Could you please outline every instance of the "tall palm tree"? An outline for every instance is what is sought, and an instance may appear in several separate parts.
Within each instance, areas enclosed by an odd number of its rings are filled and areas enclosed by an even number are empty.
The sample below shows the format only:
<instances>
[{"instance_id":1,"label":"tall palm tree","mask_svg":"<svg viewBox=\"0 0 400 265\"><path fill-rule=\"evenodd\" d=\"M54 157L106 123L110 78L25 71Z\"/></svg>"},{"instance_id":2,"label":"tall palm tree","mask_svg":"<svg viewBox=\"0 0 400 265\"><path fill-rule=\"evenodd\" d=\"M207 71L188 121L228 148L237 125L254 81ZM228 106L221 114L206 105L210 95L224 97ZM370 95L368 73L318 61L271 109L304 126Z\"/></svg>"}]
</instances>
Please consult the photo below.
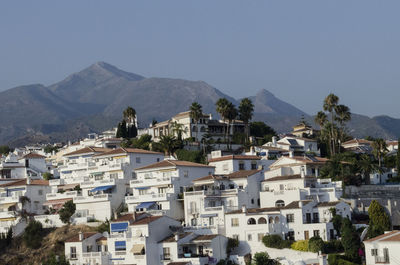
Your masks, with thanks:
<instances>
[{"instance_id":1,"label":"tall palm tree","mask_svg":"<svg viewBox=\"0 0 400 265\"><path fill-rule=\"evenodd\" d=\"M327 121L327 116L324 111L319 111L315 117L315 123L319 125L321 129L322 129L322 128L325 124Z\"/></svg>"},{"instance_id":2,"label":"tall palm tree","mask_svg":"<svg viewBox=\"0 0 400 265\"><path fill-rule=\"evenodd\" d=\"M235 106L230 102L228 105L228 108L227 117L226 117L228 121L227 126L228 130L227 131L228 141L228 145L227 147L229 148L230 139L229 135L230 127L234 119L235 120L237 118L238 114L238 112Z\"/></svg>"},{"instance_id":3,"label":"tall palm tree","mask_svg":"<svg viewBox=\"0 0 400 265\"><path fill-rule=\"evenodd\" d=\"M324 99L324 102L323 107L324 111L328 111L330 114L331 118L331 122L333 125L335 118L335 108L338 104L339 98L335 95L331 93ZM333 156L336 152L335 151L335 148L336 142L334 138L331 139L332 152ZM330 128L332 129L331 133L332 137L334 134L333 130L333 126Z\"/></svg>"},{"instance_id":4,"label":"tall palm tree","mask_svg":"<svg viewBox=\"0 0 400 265\"><path fill-rule=\"evenodd\" d=\"M172 135L162 135L159 142L165 154L169 156L172 154L173 154L177 147L177 142L176 138Z\"/></svg>"},{"instance_id":5,"label":"tall palm tree","mask_svg":"<svg viewBox=\"0 0 400 265\"><path fill-rule=\"evenodd\" d=\"M254 105L250 99L249 98L245 98L241 100L238 110L239 114L239 119L243 121L245 125L246 137L247 141L249 137L249 122L252 118L254 110Z\"/></svg>"},{"instance_id":6,"label":"tall palm tree","mask_svg":"<svg viewBox=\"0 0 400 265\"><path fill-rule=\"evenodd\" d=\"M195 138L196 142L198 141L197 136L198 138L198 130L199 130L198 126L198 122L203 115L202 108L202 107L199 103L195 102L194 101L190 107L190 118L194 120L194 122L196 125Z\"/></svg>"},{"instance_id":7,"label":"tall palm tree","mask_svg":"<svg viewBox=\"0 0 400 265\"><path fill-rule=\"evenodd\" d=\"M357 163L358 169L359 167L360 172L364 178L365 182L365 184L370 184L370 175L373 171L374 172L378 171L378 168L376 164L372 160L370 156L366 154L362 154L360 158Z\"/></svg>"},{"instance_id":8,"label":"tall palm tree","mask_svg":"<svg viewBox=\"0 0 400 265\"><path fill-rule=\"evenodd\" d=\"M129 106L123 111L123 116L127 123L130 124L135 124L136 110Z\"/></svg>"},{"instance_id":9,"label":"tall palm tree","mask_svg":"<svg viewBox=\"0 0 400 265\"><path fill-rule=\"evenodd\" d=\"M380 170L382 167L382 159L388 150L387 147L386 142L384 139L380 138L375 140L372 143L373 152L374 156L378 159L378 163Z\"/></svg>"},{"instance_id":10,"label":"tall palm tree","mask_svg":"<svg viewBox=\"0 0 400 265\"><path fill-rule=\"evenodd\" d=\"M233 104L225 98L220 98L216 103L216 110L220 115L222 119L224 122L226 121L230 111L230 104ZM227 125L226 130L224 137L224 140L226 140L226 136L227 136L229 132L229 128Z\"/></svg>"},{"instance_id":11,"label":"tall palm tree","mask_svg":"<svg viewBox=\"0 0 400 265\"><path fill-rule=\"evenodd\" d=\"M335 120L339 123L340 127L340 141L343 142L345 137L345 123L351 120L351 115L350 108L344 105L337 105L335 108L336 115ZM340 151L340 144L339 146L339 153Z\"/></svg>"}]
</instances>

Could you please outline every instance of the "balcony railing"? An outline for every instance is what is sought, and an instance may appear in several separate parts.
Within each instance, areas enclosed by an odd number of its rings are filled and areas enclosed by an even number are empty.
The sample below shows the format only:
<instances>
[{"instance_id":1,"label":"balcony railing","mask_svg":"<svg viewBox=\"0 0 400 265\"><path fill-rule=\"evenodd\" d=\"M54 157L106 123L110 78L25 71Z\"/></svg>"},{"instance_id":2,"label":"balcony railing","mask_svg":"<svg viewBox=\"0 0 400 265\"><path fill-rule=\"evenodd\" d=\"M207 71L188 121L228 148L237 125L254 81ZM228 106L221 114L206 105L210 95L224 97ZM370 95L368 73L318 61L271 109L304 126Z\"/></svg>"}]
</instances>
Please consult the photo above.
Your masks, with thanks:
<instances>
[{"instance_id":1,"label":"balcony railing","mask_svg":"<svg viewBox=\"0 0 400 265\"><path fill-rule=\"evenodd\" d=\"M162 193L156 193L152 194L147 194L136 196L126 196L125 199L126 203L134 203L150 201L159 200L166 200L170 199L173 195L174 194Z\"/></svg>"},{"instance_id":2,"label":"balcony railing","mask_svg":"<svg viewBox=\"0 0 400 265\"><path fill-rule=\"evenodd\" d=\"M389 256L375 256L375 263L384 263L382 264L386 263L389 263Z\"/></svg>"}]
</instances>

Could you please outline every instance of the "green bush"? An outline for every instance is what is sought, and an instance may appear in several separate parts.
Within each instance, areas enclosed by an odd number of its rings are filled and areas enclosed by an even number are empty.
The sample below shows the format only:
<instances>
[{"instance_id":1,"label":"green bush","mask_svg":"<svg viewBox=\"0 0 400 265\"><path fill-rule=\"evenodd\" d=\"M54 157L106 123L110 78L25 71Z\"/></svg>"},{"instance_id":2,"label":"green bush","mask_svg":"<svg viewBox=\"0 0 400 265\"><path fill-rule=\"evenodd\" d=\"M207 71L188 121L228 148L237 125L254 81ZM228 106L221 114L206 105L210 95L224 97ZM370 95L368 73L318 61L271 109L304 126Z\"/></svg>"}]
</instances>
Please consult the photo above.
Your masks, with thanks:
<instances>
[{"instance_id":1,"label":"green bush","mask_svg":"<svg viewBox=\"0 0 400 265\"><path fill-rule=\"evenodd\" d=\"M44 233L43 228L41 223L37 221L31 221L26 228L23 235L23 240L25 243L27 247L35 249L39 248L41 245Z\"/></svg>"},{"instance_id":2,"label":"green bush","mask_svg":"<svg viewBox=\"0 0 400 265\"><path fill-rule=\"evenodd\" d=\"M328 264L331 265L356 265L360 263L355 263L348 260L347 260L348 258L342 255L338 254L329 254L328 257Z\"/></svg>"},{"instance_id":3,"label":"green bush","mask_svg":"<svg viewBox=\"0 0 400 265\"><path fill-rule=\"evenodd\" d=\"M323 250L324 248L324 241L318 236L310 238L310 239L308 243L308 250L312 252L318 252Z\"/></svg>"},{"instance_id":4,"label":"green bush","mask_svg":"<svg viewBox=\"0 0 400 265\"><path fill-rule=\"evenodd\" d=\"M330 240L332 241L324 242L324 246L323 253L329 254L330 253L334 253L343 252L344 250L342 244L340 240Z\"/></svg>"},{"instance_id":5,"label":"green bush","mask_svg":"<svg viewBox=\"0 0 400 265\"><path fill-rule=\"evenodd\" d=\"M180 150L176 150L175 154L176 154L178 160L188 161L198 163L204 163L205 165L205 157L202 152L203 151L193 151L182 149L178 149Z\"/></svg>"},{"instance_id":6,"label":"green bush","mask_svg":"<svg viewBox=\"0 0 400 265\"><path fill-rule=\"evenodd\" d=\"M235 248L239 246L239 241L236 239L232 238L228 238L227 246L226 249L226 253L229 255L233 250Z\"/></svg>"},{"instance_id":7,"label":"green bush","mask_svg":"<svg viewBox=\"0 0 400 265\"><path fill-rule=\"evenodd\" d=\"M293 241L285 240L282 239L281 236L277 235L265 235L262 240L263 244L267 247L274 248L282 249L283 248L291 248Z\"/></svg>"},{"instance_id":8,"label":"green bush","mask_svg":"<svg viewBox=\"0 0 400 265\"><path fill-rule=\"evenodd\" d=\"M60 210L59 212L60 220L64 223L70 223L70 220L71 216L75 213L76 207L72 200L68 201L67 201Z\"/></svg>"},{"instance_id":9,"label":"green bush","mask_svg":"<svg viewBox=\"0 0 400 265\"><path fill-rule=\"evenodd\" d=\"M291 249L299 251L308 251L308 244L309 244L308 240L300 240L295 242L291 245Z\"/></svg>"},{"instance_id":10,"label":"green bush","mask_svg":"<svg viewBox=\"0 0 400 265\"><path fill-rule=\"evenodd\" d=\"M53 252L42 264L43 265L70 265L69 261L68 261L64 255L60 256L56 256Z\"/></svg>"}]
</instances>

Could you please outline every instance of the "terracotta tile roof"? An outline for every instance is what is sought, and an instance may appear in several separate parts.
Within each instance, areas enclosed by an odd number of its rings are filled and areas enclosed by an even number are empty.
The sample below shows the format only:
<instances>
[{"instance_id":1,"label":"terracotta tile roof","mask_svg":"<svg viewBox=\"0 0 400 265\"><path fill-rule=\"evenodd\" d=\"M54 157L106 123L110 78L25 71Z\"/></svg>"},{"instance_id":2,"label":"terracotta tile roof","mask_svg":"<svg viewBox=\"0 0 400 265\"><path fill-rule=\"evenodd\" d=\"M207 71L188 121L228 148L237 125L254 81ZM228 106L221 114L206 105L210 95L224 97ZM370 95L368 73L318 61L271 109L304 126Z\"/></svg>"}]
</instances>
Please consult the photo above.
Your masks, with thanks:
<instances>
[{"instance_id":1,"label":"terracotta tile roof","mask_svg":"<svg viewBox=\"0 0 400 265\"><path fill-rule=\"evenodd\" d=\"M116 219L117 220L110 221L113 222L122 222L126 221L133 222L135 219L134 214L125 214L127 215L123 215Z\"/></svg>"},{"instance_id":2,"label":"terracotta tile roof","mask_svg":"<svg viewBox=\"0 0 400 265\"><path fill-rule=\"evenodd\" d=\"M398 141L387 141L387 145L390 146L394 146L398 145Z\"/></svg>"},{"instance_id":3,"label":"terracotta tile roof","mask_svg":"<svg viewBox=\"0 0 400 265\"><path fill-rule=\"evenodd\" d=\"M167 237L160 241L158 242L161 243L165 243L176 242L175 235L174 234L167 236ZM191 232L184 232L186 233L182 233L178 234L179 239L185 238L186 237L191 234L193 233Z\"/></svg>"},{"instance_id":4,"label":"terracotta tile roof","mask_svg":"<svg viewBox=\"0 0 400 265\"><path fill-rule=\"evenodd\" d=\"M43 203L43 205L52 205L63 204L68 201L73 200L72 198L64 198L66 199L61 199L49 200Z\"/></svg>"},{"instance_id":5,"label":"terracotta tile roof","mask_svg":"<svg viewBox=\"0 0 400 265\"><path fill-rule=\"evenodd\" d=\"M46 158L46 157L36 153L32 152L30 153L29 153L23 156L22 158L29 159L42 159Z\"/></svg>"},{"instance_id":6,"label":"terracotta tile roof","mask_svg":"<svg viewBox=\"0 0 400 265\"><path fill-rule=\"evenodd\" d=\"M214 166L207 165L203 164L186 161L174 160L164 160L159 162L142 167L135 169L136 170L152 169L156 168L175 167L179 166L194 167L204 167L213 168Z\"/></svg>"},{"instance_id":7,"label":"terracotta tile roof","mask_svg":"<svg viewBox=\"0 0 400 265\"><path fill-rule=\"evenodd\" d=\"M210 234L208 235L199 235L191 241L194 241L192 242L201 241L210 241L214 239L216 237L220 235L216 234Z\"/></svg>"},{"instance_id":8,"label":"terracotta tile roof","mask_svg":"<svg viewBox=\"0 0 400 265\"><path fill-rule=\"evenodd\" d=\"M372 141L367 140L363 139L359 139L355 138L355 139L350 140L343 143L342 144L342 145L357 144L370 144L368 145L372 144Z\"/></svg>"},{"instance_id":9,"label":"terracotta tile roof","mask_svg":"<svg viewBox=\"0 0 400 265\"><path fill-rule=\"evenodd\" d=\"M148 154L156 154L163 155L163 153L146 150L142 149L130 148L121 148L114 149L106 152L99 154L94 155L94 157L105 156L113 156L123 154L133 153Z\"/></svg>"},{"instance_id":10,"label":"terracotta tile roof","mask_svg":"<svg viewBox=\"0 0 400 265\"><path fill-rule=\"evenodd\" d=\"M281 208L284 209L299 209L300 207L300 201L294 201L292 202L287 205ZM313 201L310 200L303 200L305 201L301 201L303 202L303 206L307 205L309 203Z\"/></svg>"},{"instance_id":11,"label":"terracotta tile roof","mask_svg":"<svg viewBox=\"0 0 400 265\"><path fill-rule=\"evenodd\" d=\"M209 163L214 162L224 161L229 160L260 160L261 158L257 156L253 155L226 155L228 156L216 157L218 158L213 158L208 161Z\"/></svg>"},{"instance_id":12,"label":"terracotta tile roof","mask_svg":"<svg viewBox=\"0 0 400 265\"><path fill-rule=\"evenodd\" d=\"M65 242L82 242L79 239L79 234L76 235L66 240ZM84 233L83 234L83 240L84 240L91 237L92 236L99 233L95 232L86 232Z\"/></svg>"},{"instance_id":13,"label":"terracotta tile roof","mask_svg":"<svg viewBox=\"0 0 400 265\"><path fill-rule=\"evenodd\" d=\"M296 179L300 179L302 178L300 174L296 174L298 175L294 175L280 176L274 177L263 180L263 182L273 181L290 180ZM314 176L305 176L304 179L316 179L316 177Z\"/></svg>"},{"instance_id":14,"label":"terracotta tile roof","mask_svg":"<svg viewBox=\"0 0 400 265\"><path fill-rule=\"evenodd\" d=\"M264 208L252 208L246 209L246 214L251 214L267 212L272 212L279 211L284 207L266 207ZM243 209L239 209L226 213L227 214L236 214L244 212L241 210Z\"/></svg>"},{"instance_id":15,"label":"terracotta tile roof","mask_svg":"<svg viewBox=\"0 0 400 265\"><path fill-rule=\"evenodd\" d=\"M400 232L399 230L395 230L378 236L364 241L365 242L383 241L387 242L390 241L400 241Z\"/></svg>"},{"instance_id":16,"label":"terracotta tile roof","mask_svg":"<svg viewBox=\"0 0 400 265\"><path fill-rule=\"evenodd\" d=\"M132 225L143 225L148 224L159 219L164 216L147 216L149 217L145 217L136 221L131 224Z\"/></svg>"},{"instance_id":17,"label":"terracotta tile roof","mask_svg":"<svg viewBox=\"0 0 400 265\"><path fill-rule=\"evenodd\" d=\"M103 153L111 150L109 148L91 147L86 147L63 155L64 156L68 156L84 154L97 153Z\"/></svg>"},{"instance_id":18,"label":"terracotta tile roof","mask_svg":"<svg viewBox=\"0 0 400 265\"><path fill-rule=\"evenodd\" d=\"M289 150L284 149L276 147L268 146L260 146L261 149L271 150L274 151L285 152L289 152Z\"/></svg>"},{"instance_id":19,"label":"terracotta tile roof","mask_svg":"<svg viewBox=\"0 0 400 265\"><path fill-rule=\"evenodd\" d=\"M241 170L234 172L225 176L230 179L242 178L246 178L262 171L263 170Z\"/></svg>"},{"instance_id":20,"label":"terracotta tile roof","mask_svg":"<svg viewBox=\"0 0 400 265\"><path fill-rule=\"evenodd\" d=\"M27 180L25 179L20 179L15 181L3 184L0 185L0 187L18 186L23 186L27 185ZM30 186L31 185L35 185L48 186L50 181L44 180L38 179L40 180L31 180Z\"/></svg>"}]
</instances>

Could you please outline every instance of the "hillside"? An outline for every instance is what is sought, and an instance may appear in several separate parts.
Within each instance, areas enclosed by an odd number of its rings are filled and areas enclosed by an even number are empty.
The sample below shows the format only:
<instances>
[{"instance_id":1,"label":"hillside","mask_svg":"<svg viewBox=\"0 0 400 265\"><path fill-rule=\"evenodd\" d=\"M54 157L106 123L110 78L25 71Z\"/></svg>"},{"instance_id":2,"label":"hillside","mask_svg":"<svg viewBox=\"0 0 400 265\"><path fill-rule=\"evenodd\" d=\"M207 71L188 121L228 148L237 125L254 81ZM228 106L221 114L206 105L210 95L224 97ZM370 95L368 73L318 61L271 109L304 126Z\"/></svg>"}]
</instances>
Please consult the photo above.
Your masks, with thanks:
<instances>
[{"instance_id":1,"label":"hillside","mask_svg":"<svg viewBox=\"0 0 400 265\"><path fill-rule=\"evenodd\" d=\"M121 119L121 112L128 106L133 106L138 114L139 126L143 127L148 125L153 119L160 121L167 119L181 111L186 111L194 100L198 102L203 106L204 113L212 113L214 117L218 118L215 108L215 102L222 97L226 97L235 104L239 104L240 99L235 99L203 81L193 81L178 79L152 77L148 78L121 70L114 66L103 62L98 62L76 73L71 74L63 80L47 87L39 84L16 87L0 93L0 144L6 143L16 146L38 142L54 142L72 140L85 136L90 132L98 132L116 125L117 121ZM312 121L312 117L294 106L276 97L267 90L263 89L253 96L249 95L255 105L254 120L264 121L274 128L279 132L287 132L302 116ZM394 138L400 135L400 120L385 116L371 118L360 115L354 115L349 125L352 134L357 137L369 135L377 137Z\"/></svg>"},{"instance_id":2,"label":"hillside","mask_svg":"<svg viewBox=\"0 0 400 265\"><path fill-rule=\"evenodd\" d=\"M55 253L57 255L64 255L64 241L69 238L79 233L79 231L85 232L94 231L94 228L88 226L82 225L78 225L76 226L65 226L52 230L47 230L47 235L43 238L41 247L38 249L31 249L26 247L23 242L21 237L14 238L11 246L4 251L2 249L2 253L0 256L0 264L9 265L17 265L26 264L39 265L51 255L51 253Z\"/></svg>"}]
</instances>

